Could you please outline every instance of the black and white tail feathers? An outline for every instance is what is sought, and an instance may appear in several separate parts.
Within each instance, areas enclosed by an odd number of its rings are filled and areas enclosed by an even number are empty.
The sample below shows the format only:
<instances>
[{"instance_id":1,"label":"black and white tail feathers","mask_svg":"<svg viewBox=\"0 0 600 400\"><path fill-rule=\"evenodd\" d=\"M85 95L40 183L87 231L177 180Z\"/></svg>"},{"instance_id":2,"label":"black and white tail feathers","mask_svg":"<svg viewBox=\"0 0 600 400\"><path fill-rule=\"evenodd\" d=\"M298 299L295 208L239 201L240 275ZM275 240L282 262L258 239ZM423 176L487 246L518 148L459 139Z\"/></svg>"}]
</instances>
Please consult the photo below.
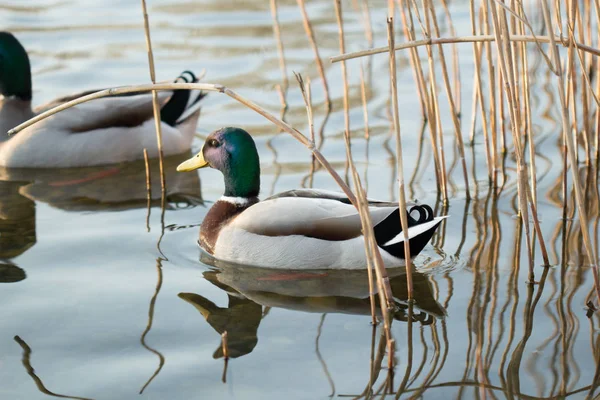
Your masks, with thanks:
<instances>
[{"instance_id":1,"label":"black and white tail feathers","mask_svg":"<svg viewBox=\"0 0 600 400\"><path fill-rule=\"evenodd\" d=\"M434 218L433 211L429 205L415 205L407 212L407 216L409 229L409 244L411 257L413 257L421 252L433 235L439 224L445 217ZM378 246L385 250L393 256L404 259L405 258L404 247L404 235L401 228L399 209L397 209L374 227L375 238ZM416 211L419 215L417 220L411 214Z\"/></svg>"},{"instance_id":2,"label":"black and white tail feathers","mask_svg":"<svg viewBox=\"0 0 600 400\"><path fill-rule=\"evenodd\" d=\"M171 126L175 126L186 120L190 116L200 109L200 100L206 96L206 93L199 91L194 91L185 89L175 90L175 91L167 103L161 108L161 120ZM183 81L187 83L195 83L199 81L193 72L186 70L174 81Z\"/></svg>"}]
</instances>

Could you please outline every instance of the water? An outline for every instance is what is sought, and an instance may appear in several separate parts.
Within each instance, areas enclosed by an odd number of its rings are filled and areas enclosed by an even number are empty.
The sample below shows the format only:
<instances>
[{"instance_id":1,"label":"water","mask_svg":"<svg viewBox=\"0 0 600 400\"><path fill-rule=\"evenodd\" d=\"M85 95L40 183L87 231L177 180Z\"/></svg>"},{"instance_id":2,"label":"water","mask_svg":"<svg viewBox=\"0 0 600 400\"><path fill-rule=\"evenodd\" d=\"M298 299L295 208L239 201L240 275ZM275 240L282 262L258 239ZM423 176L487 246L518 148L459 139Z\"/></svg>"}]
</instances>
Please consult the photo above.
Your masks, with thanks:
<instances>
[{"instance_id":1,"label":"water","mask_svg":"<svg viewBox=\"0 0 600 400\"><path fill-rule=\"evenodd\" d=\"M361 395L369 382L370 359L381 355L379 328L371 328L365 275L325 271L294 273L224 267L203 258L196 244L198 226L211 203L223 192L220 173L205 169L199 174L175 174L174 167L186 154L167 161L168 205L161 217L157 165L153 165L154 193L147 227L144 163L58 171L0 170L0 392L2 399L43 399L52 395L104 399L146 398L310 399ZM405 52L398 53L400 104L407 181L413 182L408 194L451 216L415 264L416 309L408 316L404 271L391 272L397 310L392 330L396 342L395 367L390 390L396 392L408 375L401 398L499 397L584 397L595 391L598 354L598 314L587 319L585 305L593 286L576 219L563 230L561 221L559 124L556 94L544 86L552 79L538 61L533 101L537 149L539 209L553 267L544 271L539 250L535 258L536 278L544 284L528 287L525 244L516 215L515 163L510 155L506 160L506 183L498 195L487 184L483 142L467 149L468 169L476 174L475 200L465 203L460 167L452 169L451 202L445 211L439 202L427 135L416 176L422 130L419 106ZM2 28L14 32L30 52L34 75L34 103L85 89L148 82L141 9L137 2L12 1L0 3ZM268 2L207 0L190 2L151 1L149 5L158 79L171 79L186 69L207 69L206 81L227 85L278 115L281 104L276 88L282 81ZM335 182L321 169L310 178L311 155L299 144L258 115L222 95L212 93L205 101L193 150L199 150L204 135L224 125L240 125L255 135L262 161L262 196L305 185L335 190ZM360 61L349 62L353 151L371 197L395 200L397 193L394 144L389 138L387 56L362 61L366 70L371 140L365 142L359 82ZM325 120L323 90L295 1L277 2L289 79L287 122L308 133L302 98L290 72L297 71L312 79L316 128ZM324 129L323 155L344 175L343 117L340 67L325 63L334 108ZM338 54L337 30L332 3L312 1L307 6L323 58ZM468 136L472 79L472 47L459 46L463 94L463 134ZM361 14L348 3L344 12L348 50L367 48ZM370 3L376 47L386 45L386 1ZM594 241L598 234L598 186L592 178L586 190ZM455 165L454 138L445 100L442 104L448 165ZM460 35L468 33L468 2L457 2L450 7ZM230 358L224 380L220 334L227 329ZM375 390L391 379L385 357ZM597 174L581 165L581 177Z\"/></svg>"}]
</instances>

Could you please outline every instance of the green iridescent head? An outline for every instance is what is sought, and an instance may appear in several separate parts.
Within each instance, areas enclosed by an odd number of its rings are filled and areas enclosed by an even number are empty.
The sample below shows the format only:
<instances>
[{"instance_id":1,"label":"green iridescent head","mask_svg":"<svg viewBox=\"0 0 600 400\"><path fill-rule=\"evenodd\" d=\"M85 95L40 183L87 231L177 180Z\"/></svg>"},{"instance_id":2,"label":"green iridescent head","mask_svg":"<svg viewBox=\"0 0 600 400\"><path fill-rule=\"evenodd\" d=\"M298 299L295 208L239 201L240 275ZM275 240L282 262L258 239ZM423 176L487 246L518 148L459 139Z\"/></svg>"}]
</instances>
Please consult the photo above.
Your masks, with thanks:
<instances>
[{"instance_id":1,"label":"green iridescent head","mask_svg":"<svg viewBox=\"0 0 600 400\"><path fill-rule=\"evenodd\" d=\"M26 51L19 41L10 32L0 32L0 93L6 97L14 96L24 100L31 100L32 94L31 72L29 58Z\"/></svg>"},{"instance_id":2,"label":"green iridescent head","mask_svg":"<svg viewBox=\"0 0 600 400\"><path fill-rule=\"evenodd\" d=\"M260 188L260 167L259 158L255 143L249 133L242 129L233 127L226 127L213 132L208 136L202 149L197 155L179 165L177 171L189 171L209 166L222 172L225 180L225 196L248 198L258 196Z\"/></svg>"}]
</instances>

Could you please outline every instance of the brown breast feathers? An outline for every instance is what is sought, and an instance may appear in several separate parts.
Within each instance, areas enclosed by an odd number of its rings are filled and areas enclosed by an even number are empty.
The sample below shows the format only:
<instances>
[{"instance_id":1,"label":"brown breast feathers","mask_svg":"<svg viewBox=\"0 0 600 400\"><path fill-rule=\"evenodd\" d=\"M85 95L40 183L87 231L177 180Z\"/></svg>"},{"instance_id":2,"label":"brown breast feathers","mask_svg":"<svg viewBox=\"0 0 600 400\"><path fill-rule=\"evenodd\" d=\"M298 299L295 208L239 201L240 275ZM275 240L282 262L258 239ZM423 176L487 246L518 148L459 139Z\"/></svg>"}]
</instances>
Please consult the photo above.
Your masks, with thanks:
<instances>
[{"instance_id":1,"label":"brown breast feathers","mask_svg":"<svg viewBox=\"0 0 600 400\"><path fill-rule=\"evenodd\" d=\"M219 200L211 207L201 225L199 242L202 248L210 254L214 254L214 248L220 231L226 224L250 206L258 202L258 198L254 198L244 204L235 204L227 201Z\"/></svg>"}]
</instances>

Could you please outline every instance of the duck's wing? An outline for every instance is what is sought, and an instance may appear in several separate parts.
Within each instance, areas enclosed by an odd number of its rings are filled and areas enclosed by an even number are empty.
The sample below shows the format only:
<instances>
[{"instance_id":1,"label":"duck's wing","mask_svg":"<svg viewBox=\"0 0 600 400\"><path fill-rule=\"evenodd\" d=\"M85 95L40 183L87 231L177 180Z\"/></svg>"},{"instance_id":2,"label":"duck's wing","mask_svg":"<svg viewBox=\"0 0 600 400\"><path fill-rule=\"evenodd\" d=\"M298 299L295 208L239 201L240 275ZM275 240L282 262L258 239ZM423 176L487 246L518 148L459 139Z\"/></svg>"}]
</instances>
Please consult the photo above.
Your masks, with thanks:
<instances>
[{"instance_id":1,"label":"duck's wing","mask_svg":"<svg viewBox=\"0 0 600 400\"><path fill-rule=\"evenodd\" d=\"M276 194L266 199L267 200L289 197L318 199L339 201L345 204L351 204L349 198L343 193L334 191L319 189L308 189L294 189ZM367 198L370 207L397 207L399 203ZM407 208L417 205L415 202L407 202Z\"/></svg>"},{"instance_id":2,"label":"duck's wing","mask_svg":"<svg viewBox=\"0 0 600 400\"><path fill-rule=\"evenodd\" d=\"M230 223L231 227L241 229L248 232L264 236L279 236L298 235L330 241L348 240L362 235L360 217L356 209L352 206L336 199L301 197L282 196L267 199L252 206L245 210ZM398 206L392 207L369 207L374 226L379 224L396 211Z\"/></svg>"},{"instance_id":3,"label":"duck's wing","mask_svg":"<svg viewBox=\"0 0 600 400\"><path fill-rule=\"evenodd\" d=\"M138 126L153 118L153 111L152 94L148 92L117 95L101 98L77 105L61 112L54 122L63 129L73 133L87 132L114 127L133 127ZM206 93L196 90L179 89L168 91L157 91L158 101L161 108L161 121L173 127L185 122L191 117L197 114L200 108L200 100L205 97ZM99 91L93 90L78 93L59 98L36 108L34 113L38 114L77 98ZM175 81L198 82L198 78L191 71L184 71Z\"/></svg>"},{"instance_id":4,"label":"duck's wing","mask_svg":"<svg viewBox=\"0 0 600 400\"><path fill-rule=\"evenodd\" d=\"M57 126L70 133L78 133L104 129L112 127L132 127L140 125L153 117L152 97L150 93L106 97L79 104L61 112L49 118L47 124ZM69 96L59 99L35 109L36 114L76 98L94 92L84 92L79 94ZM159 105L163 106L168 103L174 92L158 92Z\"/></svg>"},{"instance_id":5,"label":"duck's wing","mask_svg":"<svg viewBox=\"0 0 600 400\"><path fill-rule=\"evenodd\" d=\"M360 217L355 207L335 199L300 197L276 197L252 205L235 218L228 226L261 236L272 237L296 235L328 241L344 241L353 239L363 235ZM400 221L400 211L397 205L391 207L379 205L369 207L376 243L394 257L404 258L404 238ZM444 217L434 218L430 206L416 206L419 215L418 219L413 218L410 212L406 210L409 225L408 234L410 241L411 256L418 254L428 242Z\"/></svg>"},{"instance_id":6,"label":"duck's wing","mask_svg":"<svg viewBox=\"0 0 600 400\"><path fill-rule=\"evenodd\" d=\"M102 90L104 90L107 88L102 88L104 89L89 90L76 93L57 98L36 107L35 107L34 111L36 114L40 114L53 108L75 99L95 93ZM124 96L131 96L131 94L125 94ZM121 97L119 96L113 96L116 97Z\"/></svg>"}]
</instances>

